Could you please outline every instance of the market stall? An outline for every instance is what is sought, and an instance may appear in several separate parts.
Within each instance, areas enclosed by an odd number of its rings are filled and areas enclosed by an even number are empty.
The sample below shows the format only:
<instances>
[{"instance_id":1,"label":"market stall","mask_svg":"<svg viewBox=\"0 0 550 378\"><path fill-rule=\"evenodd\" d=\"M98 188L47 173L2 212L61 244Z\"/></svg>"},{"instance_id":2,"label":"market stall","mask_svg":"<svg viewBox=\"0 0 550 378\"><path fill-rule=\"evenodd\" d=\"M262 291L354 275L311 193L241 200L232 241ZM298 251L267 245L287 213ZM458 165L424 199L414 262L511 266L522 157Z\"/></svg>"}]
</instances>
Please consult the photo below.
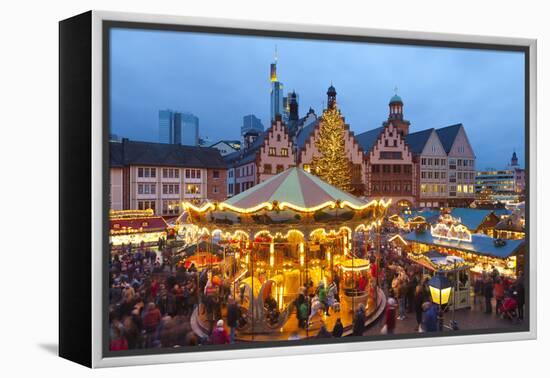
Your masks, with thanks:
<instances>
[{"instance_id":1,"label":"market stall","mask_svg":"<svg viewBox=\"0 0 550 378\"><path fill-rule=\"evenodd\" d=\"M496 239L484 234L472 234L464 227L459 224L450 226L440 223L428 230L408 233L403 237L408 243L410 252L417 254L435 250L446 255L451 255L461 257L467 262L473 264L469 271L479 274L497 269L501 275L514 278L522 268L525 249L525 241L521 239L513 240Z\"/></svg>"},{"instance_id":2,"label":"market stall","mask_svg":"<svg viewBox=\"0 0 550 378\"><path fill-rule=\"evenodd\" d=\"M471 307L471 283L470 270L475 264L466 261L462 258L458 256L443 254L435 250L431 250L425 253L417 253L411 252L406 257L411 261L423 267L423 276L426 274L432 276L437 273L444 274L451 284L452 290L449 302L449 308L454 310Z\"/></svg>"},{"instance_id":3,"label":"market stall","mask_svg":"<svg viewBox=\"0 0 550 378\"><path fill-rule=\"evenodd\" d=\"M153 210L150 209L146 210L122 210L118 211L110 210L110 222L109 241L114 248L123 245L150 245L158 243L159 239L166 238L169 230L169 226L162 217L154 215Z\"/></svg>"}]
</instances>

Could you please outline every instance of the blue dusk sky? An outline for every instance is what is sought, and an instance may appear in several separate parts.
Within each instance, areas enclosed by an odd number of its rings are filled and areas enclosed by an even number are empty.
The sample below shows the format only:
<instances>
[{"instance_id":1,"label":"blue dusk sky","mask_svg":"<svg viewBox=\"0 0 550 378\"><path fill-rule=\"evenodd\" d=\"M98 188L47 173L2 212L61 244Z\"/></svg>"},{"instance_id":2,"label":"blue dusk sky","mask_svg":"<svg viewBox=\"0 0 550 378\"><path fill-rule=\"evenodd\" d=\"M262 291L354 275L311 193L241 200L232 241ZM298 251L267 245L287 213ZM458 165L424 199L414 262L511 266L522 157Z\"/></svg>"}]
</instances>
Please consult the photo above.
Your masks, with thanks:
<instances>
[{"instance_id":1,"label":"blue dusk sky","mask_svg":"<svg viewBox=\"0 0 550 378\"><path fill-rule=\"evenodd\" d=\"M270 92L269 69L274 57L275 45L278 52L278 78L283 83L285 92L295 90L299 96L300 117L311 107L320 116L328 87L332 82L338 93L337 100L342 113L350 127L356 134L378 127L387 117L389 100L396 88L403 100L405 118L411 122L411 132L463 123L477 158L476 169L502 168L508 163L513 151L517 152L520 164L524 166L524 53L513 52L311 40L128 29L111 29L111 132L121 137L145 141L158 142L158 110L169 109L194 113L200 120L199 134L213 142L222 139L239 139L243 115L254 114L261 119L265 128L269 126Z\"/></svg>"}]
</instances>

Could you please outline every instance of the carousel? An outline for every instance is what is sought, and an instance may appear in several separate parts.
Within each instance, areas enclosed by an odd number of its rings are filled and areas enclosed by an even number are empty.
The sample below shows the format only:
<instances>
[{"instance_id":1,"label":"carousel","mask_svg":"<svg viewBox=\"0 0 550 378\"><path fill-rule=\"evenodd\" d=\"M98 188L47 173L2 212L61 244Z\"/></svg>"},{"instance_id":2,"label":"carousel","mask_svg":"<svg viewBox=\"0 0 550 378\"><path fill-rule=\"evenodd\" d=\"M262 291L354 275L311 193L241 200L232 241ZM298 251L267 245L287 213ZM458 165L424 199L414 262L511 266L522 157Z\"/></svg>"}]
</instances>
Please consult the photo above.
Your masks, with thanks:
<instances>
[{"instance_id":1,"label":"carousel","mask_svg":"<svg viewBox=\"0 0 550 378\"><path fill-rule=\"evenodd\" d=\"M358 256L356 243L376 236L390 203L382 200L367 202L328 184L319 178L298 168L291 168L221 203L208 202L201 205L183 203L187 224L185 237L188 244L218 245L222 248L221 263L207 273L209 282L216 282L224 287L225 292L236 300L241 311L237 329L237 338L241 340L271 340L313 336L323 323L329 330L339 317L346 330L351 329L353 312L363 303L369 316L378 312L386 301L377 284L376 256ZM200 306L194 311L192 323L201 328L204 334L208 334L214 319ZM307 308L307 319L303 314ZM223 308L218 312L223 315Z\"/></svg>"}]
</instances>

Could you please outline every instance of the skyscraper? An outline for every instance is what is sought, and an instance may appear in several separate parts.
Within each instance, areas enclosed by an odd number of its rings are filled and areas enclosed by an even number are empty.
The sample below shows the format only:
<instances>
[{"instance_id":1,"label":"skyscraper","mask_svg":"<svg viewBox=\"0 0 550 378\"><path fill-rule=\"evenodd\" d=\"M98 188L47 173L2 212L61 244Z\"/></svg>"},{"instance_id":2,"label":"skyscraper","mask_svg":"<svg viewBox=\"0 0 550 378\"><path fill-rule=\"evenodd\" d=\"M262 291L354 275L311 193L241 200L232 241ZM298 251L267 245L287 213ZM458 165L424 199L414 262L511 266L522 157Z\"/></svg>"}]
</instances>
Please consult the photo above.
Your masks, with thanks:
<instances>
[{"instance_id":1,"label":"skyscraper","mask_svg":"<svg viewBox=\"0 0 550 378\"><path fill-rule=\"evenodd\" d=\"M159 142L164 143L186 145L197 146L199 142L199 118L190 113L185 113L169 110L159 110Z\"/></svg>"},{"instance_id":2,"label":"skyscraper","mask_svg":"<svg viewBox=\"0 0 550 378\"><path fill-rule=\"evenodd\" d=\"M264 131L264 127L260 119L255 116L256 115L251 114L243 117L243 123L241 127L241 137L245 135L247 132L252 130L256 131L260 133Z\"/></svg>"},{"instance_id":3,"label":"skyscraper","mask_svg":"<svg viewBox=\"0 0 550 378\"><path fill-rule=\"evenodd\" d=\"M159 143L173 143L173 111L166 109L168 110L159 110Z\"/></svg>"},{"instance_id":4,"label":"skyscraper","mask_svg":"<svg viewBox=\"0 0 550 378\"><path fill-rule=\"evenodd\" d=\"M271 108L270 106L271 121L275 120L276 115L282 115L284 112L283 96L284 98L283 89L283 84L278 81L277 74L277 51L275 51L275 56L274 61L271 65L270 75L271 85Z\"/></svg>"},{"instance_id":5,"label":"skyscraper","mask_svg":"<svg viewBox=\"0 0 550 378\"><path fill-rule=\"evenodd\" d=\"M199 118L191 113L181 113L181 142L178 144L196 146L199 144Z\"/></svg>"}]
</instances>

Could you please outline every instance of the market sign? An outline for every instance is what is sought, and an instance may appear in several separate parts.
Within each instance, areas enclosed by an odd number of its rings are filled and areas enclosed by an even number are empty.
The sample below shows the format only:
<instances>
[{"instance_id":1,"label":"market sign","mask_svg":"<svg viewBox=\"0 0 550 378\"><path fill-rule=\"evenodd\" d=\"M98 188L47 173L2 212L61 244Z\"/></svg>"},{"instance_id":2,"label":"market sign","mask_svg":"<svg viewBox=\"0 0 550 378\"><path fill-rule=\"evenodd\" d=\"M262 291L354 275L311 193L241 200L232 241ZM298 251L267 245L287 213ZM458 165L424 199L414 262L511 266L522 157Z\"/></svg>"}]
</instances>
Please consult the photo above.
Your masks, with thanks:
<instances>
[{"instance_id":1,"label":"market sign","mask_svg":"<svg viewBox=\"0 0 550 378\"><path fill-rule=\"evenodd\" d=\"M432 237L439 239L455 240L457 241L472 242L472 236L470 232L464 225L460 224L453 224L449 225L445 223L439 223L435 226L431 226L431 233Z\"/></svg>"}]
</instances>

